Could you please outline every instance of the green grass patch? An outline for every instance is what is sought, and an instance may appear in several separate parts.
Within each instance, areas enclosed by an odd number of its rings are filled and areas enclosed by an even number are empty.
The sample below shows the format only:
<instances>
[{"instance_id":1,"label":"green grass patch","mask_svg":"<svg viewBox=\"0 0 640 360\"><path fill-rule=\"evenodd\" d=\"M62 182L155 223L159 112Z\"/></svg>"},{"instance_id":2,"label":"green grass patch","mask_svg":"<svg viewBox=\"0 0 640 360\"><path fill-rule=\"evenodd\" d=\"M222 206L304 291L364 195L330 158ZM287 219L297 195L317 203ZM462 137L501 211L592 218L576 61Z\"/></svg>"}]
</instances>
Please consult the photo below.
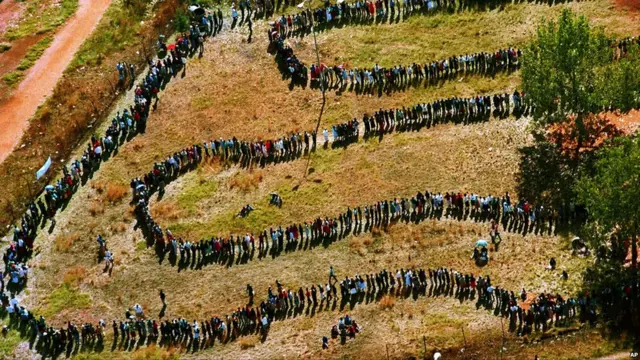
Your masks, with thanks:
<instances>
[{"instance_id":1,"label":"green grass patch","mask_svg":"<svg viewBox=\"0 0 640 360\"><path fill-rule=\"evenodd\" d=\"M53 36L47 36L39 41L29 49L25 57L20 63L17 68L18 71L24 71L32 67L35 63L42 55L49 46L53 40Z\"/></svg>"},{"instance_id":2,"label":"green grass patch","mask_svg":"<svg viewBox=\"0 0 640 360\"><path fill-rule=\"evenodd\" d=\"M2 78L3 82L9 87L13 87L14 86L21 81L24 76L23 72L21 71L13 71L3 75Z\"/></svg>"},{"instance_id":3,"label":"green grass patch","mask_svg":"<svg viewBox=\"0 0 640 360\"><path fill-rule=\"evenodd\" d=\"M8 43L0 43L0 54L5 52L11 49L12 45Z\"/></svg>"},{"instance_id":4,"label":"green grass patch","mask_svg":"<svg viewBox=\"0 0 640 360\"><path fill-rule=\"evenodd\" d=\"M5 358L10 358L10 356L21 341L20 333L17 330L13 329L8 332L7 337L2 337L0 341L0 357Z\"/></svg>"},{"instance_id":5,"label":"green grass patch","mask_svg":"<svg viewBox=\"0 0 640 360\"><path fill-rule=\"evenodd\" d=\"M303 222L310 219L302 218L300 207L312 207L324 202L322 198L328 194L330 186L326 183L306 182L294 190L295 181L291 179L284 179L274 190L283 198L283 206L279 208L268 204L270 199L266 198L250 203L255 208L247 217L243 218L236 217L242 205L235 209L230 209L203 221L197 219L184 221L179 220L166 226L169 229L190 239L200 239L218 235L251 233L255 235L265 229L282 225L288 225L293 222ZM190 194L199 194L206 195L206 192L195 190L203 186L199 184L184 192ZM181 206L189 210L191 209L181 204ZM193 201L185 204L192 205ZM197 195L198 200L202 195Z\"/></svg>"},{"instance_id":6,"label":"green grass patch","mask_svg":"<svg viewBox=\"0 0 640 360\"><path fill-rule=\"evenodd\" d=\"M71 309L85 309L91 307L91 301L89 295L81 292L80 290L68 284L63 284L62 286L52 292L48 297L44 306L42 307L41 312L45 317L50 317L64 310Z\"/></svg>"},{"instance_id":7,"label":"green grass patch","mask_svg":"<svg viewBox=\"0 0 640 360\"><path fill-rule=\"evenodd\" d=\"M213 180L208 180L202 177L197 177L197 184L180 193L178 197L178 205L192 213L194 212L197 206L198 202L204 199L212 196L218 189L218 183Z\"/></svg>"},{"instance_id":8,"label":"green grass patch","mask_svg":"<svg viewBox=\"0 0 640 360\"><path fill-rule=\"evenodd\" d=\"M146 241L140 241L136 243L135 248L136 253L139 253L146 250L147 246Z\"/></svg>"},{"instance_id":9,"label":"green grass patch","mask_svg":"<svg viewBox=\"0 0 640 360\"><path fill-rule=\"evenodd\" d=\"M148 2L141 0L130 0L128 7L118 2L113 3L106 11L101 22L91 36L84 42L66 71L72 71L81 66L92 66L101 63L103 58L118 51L124 50L129 45L140 40L136 38L141 26L141 21L144 20L148 5Z\"/></svg>"},{"instance_id":10,"label":"green grass patch","mask_svg":"<svg viewBox=\"0 0 640 360\"><path fill-rule=\"evenodd\" d=\"M9 28L5 34L5 38L11 42L30 35L47 33L53 31L67 20L70 16L74 14L78 6L78 0L63 0L59 3L53 2L43 9L42 1L36 0L29 0L27 3L27 8L25 13L24 20L19 23L18 26Z\"/></svg>"}]
</instances>

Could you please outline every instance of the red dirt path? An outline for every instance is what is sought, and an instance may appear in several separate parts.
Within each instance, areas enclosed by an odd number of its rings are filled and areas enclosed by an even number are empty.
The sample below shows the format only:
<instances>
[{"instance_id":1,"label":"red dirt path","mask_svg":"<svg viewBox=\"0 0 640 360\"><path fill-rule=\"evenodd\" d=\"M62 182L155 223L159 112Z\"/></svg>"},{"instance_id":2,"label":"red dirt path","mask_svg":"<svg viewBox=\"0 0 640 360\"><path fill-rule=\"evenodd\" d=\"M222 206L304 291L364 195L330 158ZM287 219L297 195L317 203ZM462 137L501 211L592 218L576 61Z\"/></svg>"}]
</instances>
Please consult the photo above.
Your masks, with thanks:
<instances>
[{"instance_id":1,"label":"red dirt path","mask_svg":"<svg viewBox=\"0 0 640 360\"><path fill-rule=\"evenodd\" d=\"M27 71L25 78L9 98L4 103L0 104L0 151L0 162L6 158L19 141L24 131L28 125L28 121L35 112L37 108L50 94L80 46L96 27L103 14L110 4L112 0L80 0L77 12L57 32L51 45L31 69Z\"/></svg>"},{"instance_id":2,"label":"red dirt path","mask_svg":"<svg viewBox=\"0 0 640 360\"><path fill-rule=\"evenodd\" d=\"M7 51L3 53L0 53L0 76L1 76L16 69L16 68L27 53L30 48L45 36L45 34L37 34L39 35L30 36L22 38L13 42L11 48Z\"/></svg>"}]
</instances>

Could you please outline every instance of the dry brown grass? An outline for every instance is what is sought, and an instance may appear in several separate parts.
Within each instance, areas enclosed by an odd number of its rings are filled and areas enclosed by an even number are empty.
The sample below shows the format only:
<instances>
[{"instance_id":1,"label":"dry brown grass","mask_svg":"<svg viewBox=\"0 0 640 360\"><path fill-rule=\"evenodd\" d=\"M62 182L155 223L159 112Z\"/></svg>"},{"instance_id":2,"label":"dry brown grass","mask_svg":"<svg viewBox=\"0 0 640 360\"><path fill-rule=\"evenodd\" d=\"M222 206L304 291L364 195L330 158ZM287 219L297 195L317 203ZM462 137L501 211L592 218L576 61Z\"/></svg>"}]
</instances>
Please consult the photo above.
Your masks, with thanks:
<instances>
[{"instance_id":1,"label":"dry brown grass","mask_svg":"<svg viewBox=\"0 0 640 360\"><path fill-rule=\"evenodd\" d=\"M264 177L264 174L262 170L255 170L248 172L241 172L237 173L227 181L227 183L230 189L236 189L242 192L246 193L250 191L258 188Z\"/></svg>"},{"instance_id":2,"label":"dry brown grass","mask_svg":"<svg viewBox=\"0 0 640 360\"><path fill-rule=\"evenodd\" d=\"M55 250L62 252L68 252L72 248L74 243L80 238L80 233L62 233L55 237Z\"/></svg>"},{"instance_id":3,"label":"dry brown grass","mask_svg":"<svg viewBox=\"0 0 640 360\"><path fill-rule=\"evenodd\" d=\"M97 181L93 182L92 182L90 186L96 191L96 193L101 195L106 190L104 189L108 186L105 183Z\"/></svg>"},{"instance_id":4,"label":"dry brown grass","mask_svg":"<svg viewBox=\"0 0 640 360\"><path fill-rule=\"evenodd\" d=\"M246 350L252 348L254 348L260 341L260 339L256 336L252 336L248 337L244 337L237 341L239 345L242 350Z\"/></svg>"},{"instance_id":5,"label":"dry brown grass","mask_svg":"<svg viewBox=\"0 0 640 360\"><path fill-rule=\"evenodd\" d=\"M91 216L96 217L96 216L104 214L105 210L104 206L101 202L97 201L93 201L89 206L88 210Z\"/></svg>"},{"instance_id":6,"label":"dry brown grass","mask_svg":"<svg viewBox=\"0 0 640 360\"><path fill-rule=\"evenodd\" d=\"M63 283L68 284L73 286L77 286L83 282L87 275L88 271L86 267L82 265L75 265L75 266L68 268L65 273L63 277Z\"/></svg>"},{"instance_id":7,"label":"dry brown grass","mask_svg":"<svg viewBox=\"0 0 640 360\"><path fill-rule=\"evenodd\" d=\"M392 310L395 305L395 301L396 303L395 297L388 295L384 295L381 299L379 303L380 309L383 310Z\"/></svg>"},{"instance_id":8,"label":"dry brown grass","mask_svg":"<svg viewBox=\"0 0 640 360\"><path fill-rule=\"evenodd\" d=\"M117 234L118 233L122 233L126 231L128 226L126 223L122 222L118 222L111 225L111 227L112 231Z\"/></svg>"},{"instance_id":9,"label":"dry brown grass","mask_svg":"<svg viewBox=\"0 0 640 360\"><path fill-rule=\"evenodd\" d=\"M112 204L119 202L127 195L128 191L128 187L118 184L113 184L111 183L107 185L107 189L104 198L107 201Z\"/></svg>"},{"instance_id":10,"label":"dry brown grass","mask_svg":"<svg viewBox=\"0 0 640 360\"><path fill-rule=\"evenodd\" d=\"M161 219L165 221L175 221L179 219L182 215L182 211L178 207L176 203L167 201L168 202L162 202L156 205L151 208L151 213L154 219L159 219L158 222Z\"/></svg>"}]
</instances>

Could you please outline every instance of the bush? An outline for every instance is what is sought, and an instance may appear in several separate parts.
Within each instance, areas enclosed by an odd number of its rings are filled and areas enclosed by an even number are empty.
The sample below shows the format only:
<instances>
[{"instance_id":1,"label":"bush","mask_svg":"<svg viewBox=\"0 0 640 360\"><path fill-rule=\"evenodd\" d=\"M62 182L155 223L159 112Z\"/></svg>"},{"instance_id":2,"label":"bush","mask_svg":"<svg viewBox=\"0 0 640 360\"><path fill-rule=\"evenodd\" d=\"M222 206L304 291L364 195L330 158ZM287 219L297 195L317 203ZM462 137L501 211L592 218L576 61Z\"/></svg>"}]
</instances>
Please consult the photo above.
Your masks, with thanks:
<instances>
[{"instance_id":1,"label":"bush","mask_svg":"<svg viewBox=\"0 0 640 360\"><path fill-rule=\"evenodd\" d=\"M188 16L184 9L181 8L177 10L175 19L177 31L182 32L184 32L188 30L190 21Z\"/></svg>"}]
</instances>

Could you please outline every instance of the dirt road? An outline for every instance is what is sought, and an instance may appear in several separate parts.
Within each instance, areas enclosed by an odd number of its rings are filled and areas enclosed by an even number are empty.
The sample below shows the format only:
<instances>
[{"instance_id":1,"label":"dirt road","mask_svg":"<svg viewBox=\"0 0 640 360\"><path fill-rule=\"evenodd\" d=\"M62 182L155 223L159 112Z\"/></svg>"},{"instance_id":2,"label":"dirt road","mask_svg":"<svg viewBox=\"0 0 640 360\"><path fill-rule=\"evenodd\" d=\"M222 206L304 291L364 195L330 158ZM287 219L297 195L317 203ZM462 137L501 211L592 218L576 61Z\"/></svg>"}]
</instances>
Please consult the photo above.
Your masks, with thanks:
<instances>
[{"instance_id":1,"label":"dirt road","mask_svg":"<svg viewBox=\"0 0 640 360\"><path fill-rule=\"evenodd\" d=\"M103 14L110 4L112 0L80 0L77 12L57 32L51 45L31 69L27 71L25 78L9 98L0 107L0 162L6 158L19 141L24 131L28 125L28 121L35 112L37 108L50 94L80 46L96 27Z\"/></svg>"}]
</instances>

